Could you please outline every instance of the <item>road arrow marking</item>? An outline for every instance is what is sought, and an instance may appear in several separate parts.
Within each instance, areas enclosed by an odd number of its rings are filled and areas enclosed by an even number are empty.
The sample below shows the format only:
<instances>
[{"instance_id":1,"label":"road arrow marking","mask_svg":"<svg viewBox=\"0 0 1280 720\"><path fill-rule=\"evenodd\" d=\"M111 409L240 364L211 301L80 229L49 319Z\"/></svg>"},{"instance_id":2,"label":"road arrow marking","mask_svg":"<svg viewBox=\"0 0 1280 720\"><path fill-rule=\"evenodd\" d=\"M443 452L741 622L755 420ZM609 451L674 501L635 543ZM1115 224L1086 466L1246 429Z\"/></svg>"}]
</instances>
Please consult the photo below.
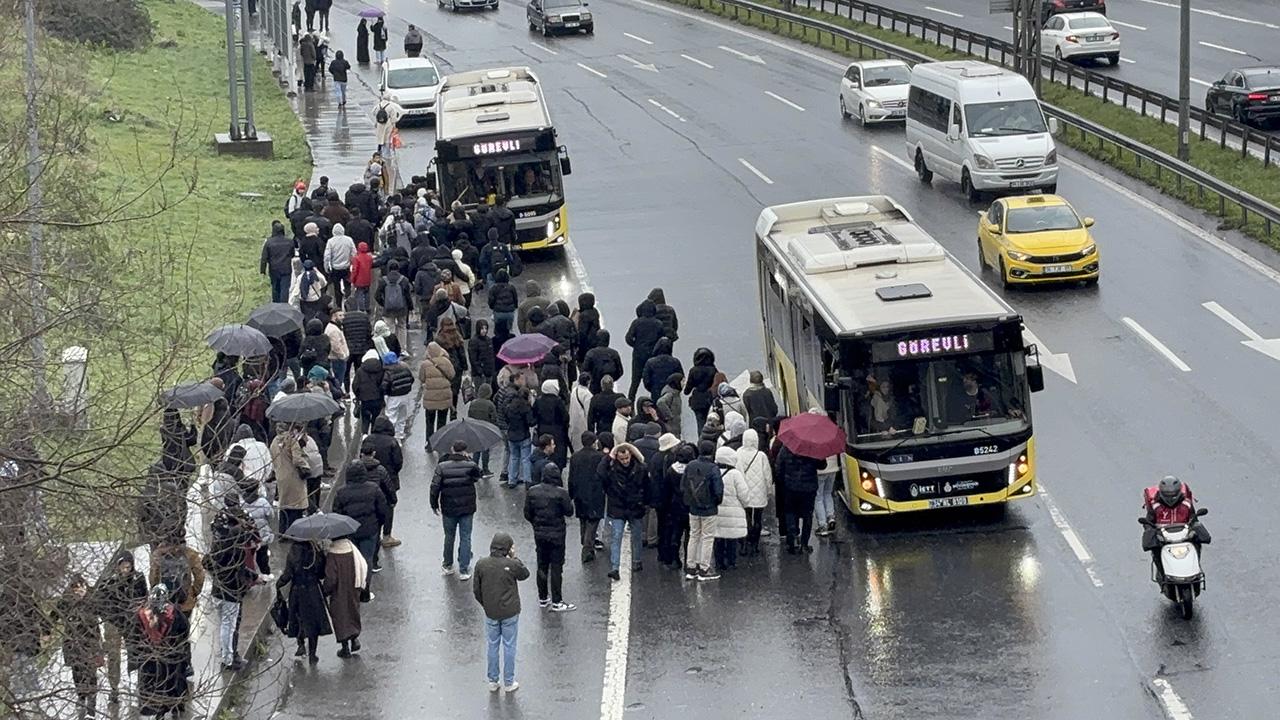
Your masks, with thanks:
<instances>
[{"instance_id":1,"label":"road arrow marking","mask_svg":"<svg viewBox=\"0 0 1280 720\"><path fill-rule=\"evenodd\" d=\"M764 59L758 55L750 55L732 48L721 45L717 47L724 51L737 56L742 59L762 65L767 65Z\"/></svg>"},{"instance_id":2,"label":"road arrow marking","mask_svg":"<svg viewBox=\"0 0 1280 720\"><path fill-rule=\"evenodd\" d=\"M1076 385L1077 381L1068 353L1053 353L1029 328L1023 327L1024 343L1033 344L1038 348L1041 365Z\"/></svg>"},{"instance_id":3,"label":"road arrow marking","mask_svg":"<svg viewBox=\"0 0 1280 720\"><path fill-rule=\"evenodd\" d=\"M656 73L660 72L654 64L649 64L643 63L625 54L617 54L617 57L627 62L631 63L634 67L638 69L650 71Z\"/></svg>"},{"instance_id":4,"label":"road arrow marking","mask_svg":"<svg viewBox=\"0 0 1280 720\"><path fill-rule=\"evenodd\" d=\"M1202 303L1202 306L1239 331L1249 339L1240 342L1244 345L1276 360L1280 360L1280 339L1266 339L1247 325L1233 314L1214 301Z\"/></svg>"}]
</instances>

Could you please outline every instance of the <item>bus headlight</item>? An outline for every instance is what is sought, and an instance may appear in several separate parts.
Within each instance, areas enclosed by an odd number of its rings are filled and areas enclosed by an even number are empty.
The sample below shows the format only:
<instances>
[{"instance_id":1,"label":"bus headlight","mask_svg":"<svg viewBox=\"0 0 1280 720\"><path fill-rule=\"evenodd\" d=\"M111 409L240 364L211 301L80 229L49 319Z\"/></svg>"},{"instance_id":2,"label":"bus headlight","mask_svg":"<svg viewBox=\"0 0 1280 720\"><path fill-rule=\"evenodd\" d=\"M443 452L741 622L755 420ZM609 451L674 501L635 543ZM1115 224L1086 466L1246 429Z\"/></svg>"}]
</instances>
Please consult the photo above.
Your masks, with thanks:
<instances>
[{"instance_id":1,"label":"bus headlight","mask_svg":"<svg viewBox=\"0 0 1280 720\"><path fill-rule=\"evenodd\" d=\"M879 477L873 475L865 469L860 472L860 485L863 491L880 497L884 496L882 484Z\"/></svg>"},{"instance_id":2,"label":"bus headlight","mask_svg":"<svg viewBox=\"0 0 1280 720\"><path fill-rule=\"evenodd\" d=\"M1030 470L1028 455L1024 453L1019 455L1017 461L1009 465L1008 478L1008 485L1011 487L1022 481Z\"/></svg>"}]
</instances>

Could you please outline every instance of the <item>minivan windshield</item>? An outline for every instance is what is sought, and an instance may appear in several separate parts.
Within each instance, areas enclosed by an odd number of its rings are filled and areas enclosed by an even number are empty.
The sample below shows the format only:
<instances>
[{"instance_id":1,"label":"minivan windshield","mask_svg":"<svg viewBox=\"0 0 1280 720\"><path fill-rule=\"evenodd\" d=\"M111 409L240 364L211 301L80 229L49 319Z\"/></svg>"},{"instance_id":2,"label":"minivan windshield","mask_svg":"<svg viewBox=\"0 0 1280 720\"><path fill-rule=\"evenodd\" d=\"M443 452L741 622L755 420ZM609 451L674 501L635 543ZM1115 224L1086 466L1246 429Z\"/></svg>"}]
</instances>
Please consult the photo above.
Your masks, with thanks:
<instances>
[{"instance_id":1,"label":"minivan windshield","mask_svg":"<svg viewBox=\"0 0 1280 720\"><path fill-rule=\"evenodd\" d=\"M895 65L891 66L871 67L863 69L864 87L871 87L909 84L911 77L909 67Z\"/></svg>"},{"instance_id":2,"label":"minivan windshield","mask_svg":"<svg viewBox=\"0 0 1280 720\"><path fill-rule=\"evenodd\" d=\"M404 68L389 70L387 78L387 88L394 89L428 87L436 85L439 81L439 77L435 68L425 66L421 67Z\"/></svg>"},{"instance_id":3,"label":"minivan windshield","mask_svg":"<svg viewBox=\"0 0 1280 720\"><path fill-rule=\"evenodd\" d=\"M965 119L969 137L988 137L1043 133L1048 131L1038 101L1033 99L1019 100L969 104L964 106Z\"/></svg>"}]
</instances>

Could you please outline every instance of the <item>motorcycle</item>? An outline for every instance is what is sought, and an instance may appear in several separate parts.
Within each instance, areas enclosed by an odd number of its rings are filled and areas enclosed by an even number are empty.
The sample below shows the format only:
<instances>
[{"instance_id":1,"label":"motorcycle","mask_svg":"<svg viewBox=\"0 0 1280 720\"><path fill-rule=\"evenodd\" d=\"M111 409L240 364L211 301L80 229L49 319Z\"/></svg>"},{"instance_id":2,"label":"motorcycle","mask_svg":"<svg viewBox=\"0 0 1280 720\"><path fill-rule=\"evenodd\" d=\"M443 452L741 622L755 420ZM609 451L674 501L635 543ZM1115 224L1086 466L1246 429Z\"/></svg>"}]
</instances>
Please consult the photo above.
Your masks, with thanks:
<instances>
[{"instance_id":1,"label":"motorcycle","mask_svg":"<svg viewBox=\"0 0 1280 720\"><path fill-rule=\"evenodd\" d=\"M1208 513L1207 508L1196 509L1195 515L1189 523L1157 525L1146 517L1139 517L1139 523L1153 531L1160 559L1159 565L1153 557L1151 565L1152 581L1158 584L1163 595L1176 604L1183 618L1190 620L1194 613L1194 600L1205 588L1205 579L1200 562L1200 555L1196 539L1198 519Z\"/></svg>"}]
</instances>

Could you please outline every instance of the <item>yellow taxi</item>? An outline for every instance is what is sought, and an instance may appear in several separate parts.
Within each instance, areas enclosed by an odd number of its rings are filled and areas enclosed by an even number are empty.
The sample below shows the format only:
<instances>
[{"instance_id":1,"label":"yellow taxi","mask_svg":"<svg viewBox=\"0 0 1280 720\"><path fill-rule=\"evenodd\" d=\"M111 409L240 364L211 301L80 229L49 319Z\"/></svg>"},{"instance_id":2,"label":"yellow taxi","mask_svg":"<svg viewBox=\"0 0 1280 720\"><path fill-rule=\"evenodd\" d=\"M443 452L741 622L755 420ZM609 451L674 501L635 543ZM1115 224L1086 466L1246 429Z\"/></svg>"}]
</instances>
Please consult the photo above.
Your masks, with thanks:
<instances>
[{"instance_id":1,"label":"yellow taxi","mask_svg":"<svg viewBox=\"0 0 1280 720\"><path fill-rule=\"evenodd\" d=\"M983 269L991 268L999 272L1004 286L1049 282L1076 281L1096 283L1099 277L1099 255L1097 246L1088 229L1094 225L1094 219L1087 217L1081 218L1068 202L1058 195L1009 196L995 200L987 210L979 212L978 233L979 260Z\"/></svg>"}]
</instances>

